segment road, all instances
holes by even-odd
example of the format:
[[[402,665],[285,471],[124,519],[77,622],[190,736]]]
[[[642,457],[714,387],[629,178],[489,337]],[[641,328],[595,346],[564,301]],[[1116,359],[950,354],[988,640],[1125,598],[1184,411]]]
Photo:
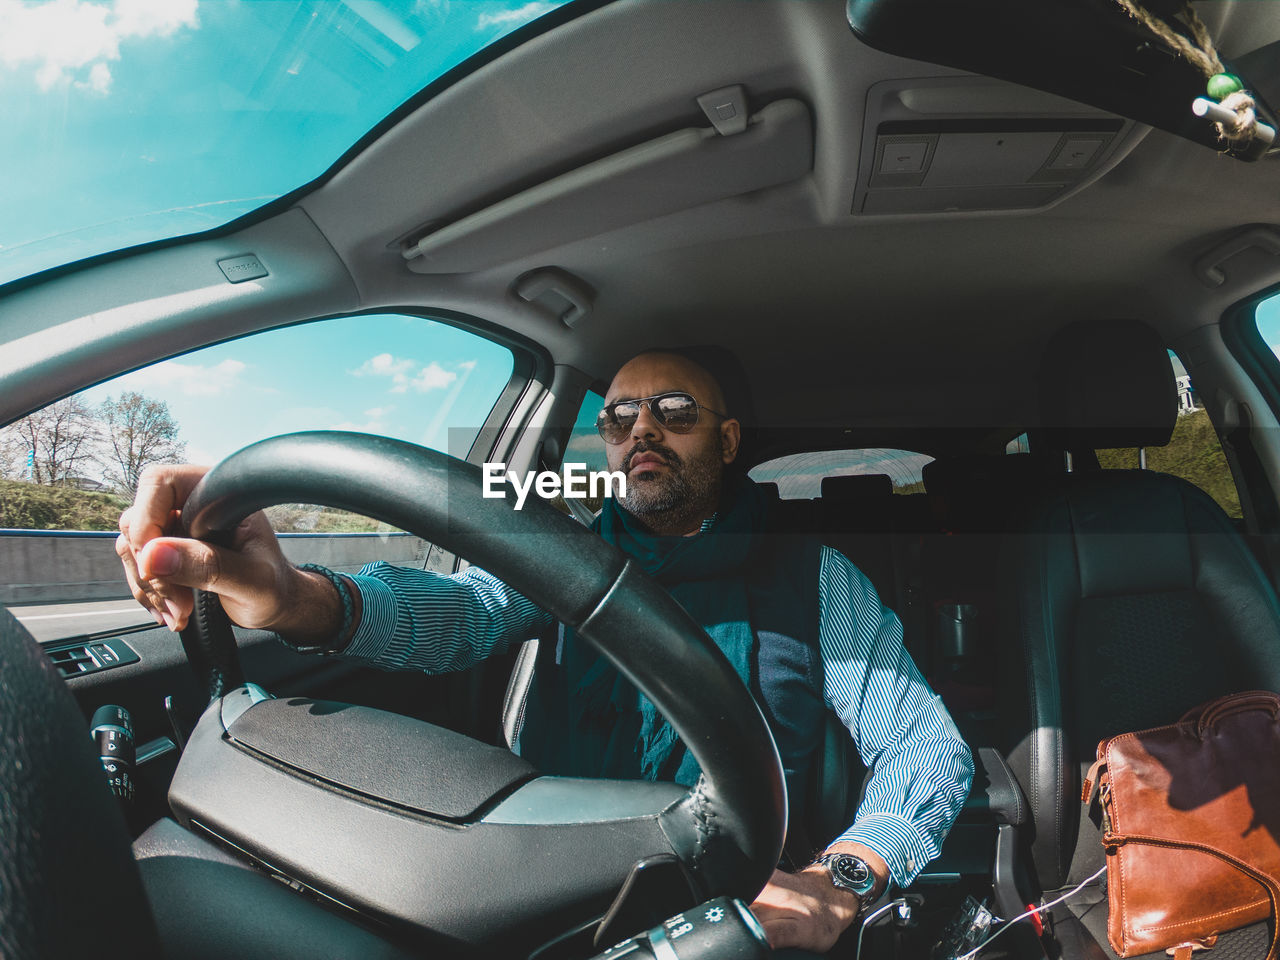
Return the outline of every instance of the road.
[[[133,600],[112,600],[54,604],[28,605],[14,605],[7,608],[40,642],[152,622],[152,618]]]

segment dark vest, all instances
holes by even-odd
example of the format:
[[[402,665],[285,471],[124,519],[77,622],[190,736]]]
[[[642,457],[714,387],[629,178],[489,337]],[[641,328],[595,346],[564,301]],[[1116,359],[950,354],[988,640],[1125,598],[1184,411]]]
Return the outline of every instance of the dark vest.
[[[825,707],[822,692],[823,680],[819,641],[819,607],[818,584],[821,544],[817,538],[775,534],[760,537],[756,548],[733,575],[746,579],[750,621],[755,639],[748,686],[761,708],[779,750],[785,776],[792,824],[804,822],[808,774],[822,741]],[[639,763],[630,762],[640,733],[635,715],[611,715],[594,730],[575,730],[568,706],[576,680],[567,676],[564,644],[582,641],[562,629],[541,639],[534,678],[527,700],[520,752],[547,774],[634,779],[641,777]],[[674,780],[687,751],[681,743],[657,778]],[[601,769],[601,755],[620,757],[606,769]],[[564,749],[566,743],[581,744],[581,749]],[[595,652],[578,651],[579,658]]]

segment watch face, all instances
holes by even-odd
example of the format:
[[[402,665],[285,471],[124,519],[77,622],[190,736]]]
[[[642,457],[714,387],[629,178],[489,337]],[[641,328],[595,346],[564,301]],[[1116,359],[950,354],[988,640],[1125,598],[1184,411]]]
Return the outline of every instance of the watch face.
[[[861,858],[847,854],[843,854],[833,858],[828,865],[833,878],[838,884],[860,894],[867,893],[874,885],[874,878],[867,864]]]

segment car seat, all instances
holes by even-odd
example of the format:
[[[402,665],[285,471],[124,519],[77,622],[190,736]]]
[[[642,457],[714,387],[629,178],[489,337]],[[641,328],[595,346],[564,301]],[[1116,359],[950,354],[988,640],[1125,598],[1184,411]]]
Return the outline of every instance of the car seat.
[[[1243,537],[1213,500],[1180,478],[1145,470],[1098,470],[1094,449],[1162,445],[1169,441],[1177,417],[1174,379],[1167,350],[1154,330],[1138,322],[1082,322],[1063,329],[1050,341],[1040,373],[1041,444],[1072,452],[1078,469],[1032,500],[1002,552],[999,589],[1001,612],[999,679],[1010,765],[1029,799],[1033,825],[1030,859],[1044,891],[1076,886],[1105,862],[1097,827],[1080,801],[1081,779],[1102,737],[1176,721],[1189,707],[1229,692],[1248,689],[1280,690],[1280,601]],[[1091,941],[1107,955],[1105,896],[1096,884],[1067,903],[1071,912],[1058,927],[1059,937]],[[1261,937],[1256,956],[1265,952],[1265,931],[1247,935]]]

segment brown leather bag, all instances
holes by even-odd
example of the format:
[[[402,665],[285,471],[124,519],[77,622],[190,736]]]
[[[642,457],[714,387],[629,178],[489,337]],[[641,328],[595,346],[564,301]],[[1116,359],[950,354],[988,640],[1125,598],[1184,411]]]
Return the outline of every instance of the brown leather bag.
[[[1092,804],[1096,784],[1102,810],[1102,842],[1106,852],[1109,902],[1108,939],[1121,958],[1165,950],[1182,960],[1197,947],[1211,947],[1220,933],[1280,914],[1280,695],[1255,690],[1222,698],[1190,710],[1177,724],[1113,737],[1098,744],[1097,760],[1083,784],[1083,801]],[[1280,960],[1280,925],[1278,921],[1266,960]]]

